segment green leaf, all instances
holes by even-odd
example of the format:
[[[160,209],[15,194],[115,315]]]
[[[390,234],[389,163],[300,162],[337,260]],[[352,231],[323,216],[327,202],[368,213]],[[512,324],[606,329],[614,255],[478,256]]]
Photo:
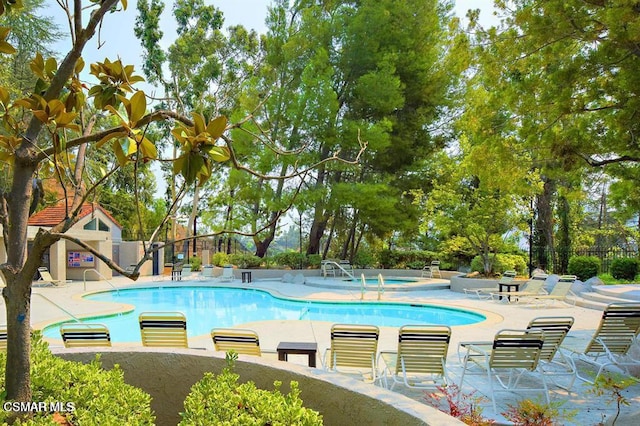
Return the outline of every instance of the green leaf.
[[[141,142],[139,147],[140,151],[145,159],[153,159],[157,158],[157,149],[153,143],[148,139],[147,138],[143,138]]]
[[[130,115],[129,117],[130,121],[133,126],[143,117],[146,111],[146,97],[143,91],[136,91],[130,100]]]
[[[226,128],[228,122],[226,116],[219,116],[210,122],[207,127],[207,131],[213,139],[212,143],[219,138],[224,132]]]
[[[208,154],[214,161],[219,162],[224,162],[230,159],[230,152],[228,147],[222,147],[214,146],[207,149]]]
[[[202,115],[198,113],[195,112],[192,114],[194,123],[195,135],[198,135],[206,131],[205,121]]]
[[[105,136],[96,143],[96,148],[100,148],[101,147],[107,142],[112,139],[117,138],[119,138],[127,136],[127,132],[115,132],[109,134]]]

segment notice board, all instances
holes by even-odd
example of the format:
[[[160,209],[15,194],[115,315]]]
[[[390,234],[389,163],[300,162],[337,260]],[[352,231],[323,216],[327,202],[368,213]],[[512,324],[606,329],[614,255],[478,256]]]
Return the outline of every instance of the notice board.
[[[85,251],[68,251],[67,262],[67,267],[74,268],[91,268],[95,267],[95,256],[91,252]]]

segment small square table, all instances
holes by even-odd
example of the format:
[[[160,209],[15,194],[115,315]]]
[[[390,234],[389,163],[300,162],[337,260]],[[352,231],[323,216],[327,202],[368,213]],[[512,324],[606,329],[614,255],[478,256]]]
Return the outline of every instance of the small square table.
[[[249,283],[253,282],[252,281],[252,272],[250,271],[245,271],[241,272],[241,279],[242,283],[248,282]]]
[[[281,361],[288,361],[288,354],[297,354],[308,355],[308,367],[316,367],[317,343],[313,342],[280,342],[277,348],[278,358]]]
[[[513,282],[509,283],[499,283],[499,291],[500,293],[505,292],[518,292],[521,283],[519,282]],[[507,296],[507,299],[511,301],[510,296]],[[500,299],[501,300],[503,296],[501,294]]]

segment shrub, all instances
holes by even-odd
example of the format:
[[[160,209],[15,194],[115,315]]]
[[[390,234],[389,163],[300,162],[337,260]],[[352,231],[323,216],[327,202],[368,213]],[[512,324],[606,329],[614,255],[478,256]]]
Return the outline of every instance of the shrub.
[[[424,401],[435,408],[455,418],[460,419],[463,423],[479,426],[492,425],[495,421],[483,417],[480,404],[484,399],[480,396],[475,396],[475,391],[471,393],[465,393],[455,384],[441,386],[437,386],[435,392],[425,392]]]
[[[202,264],[202,260],[200,257],[194,256],[192,258],[191,256],[189,263],[190,263],[192,267],[192,271],[200,271],[201,269]]]
[[[424,262],[418,261],[414,261],[407,263],[407,265],[406,266],[410,269],[417,270],[421,270],[425,266]]]
[[[220,267],[222,267],[225,265],[230,263],[228,254],[222,252],[218,252],[213,254],[211,260],[213,265]]]
[[[612,277],[619,280],[626,280],[633,281],[638,273],[639,265],[638,259],[634,258],[617,258],[612,261],[610,269]]]
[[[374,266],[375,260],[374,255],[368,250],[362,249],[357,251],[353,259],[353,266],[357,268],[362,269]]]
[[[580,281],[585,281],[592,277],[597,276],[600,268],[600,258],[593,256],[574,256],[569,259],[568,269],[568,273],[577,276]]]
[[[421,264],[420,269],[431,262],[433,260],[440,260],[438,253],[426,251],[415,250],[411,251],[403,250],[393,250],[385,249],[380,251],[377,255],[380,266],[386,269],[399,268],[405,268],[410,266],[408,265]]]
[[[262,260],[260,257],[250,254],[235,254],[230,256],[229,257],[229,262],[239,267],[244,269],[249,268],[258,268],[262,265]]]
[[[308,267],[310,267],[314,269],[319,269],[322,261],[322,256],[319,254],[314,254],[310,255],[307,255],[307,261]]]
[[[232,371],[234,354],[226,354],[230,366],[217,376],[209,372],[199,381],[192,388],[184,403],[185,410],[181,414],[182,420],[179,425],[216,425],[220,424],[241,426],[248,425],[323,425],[321,415],[316,411],[303,407],[297,382],[293,381],[290,384],[291,391],[286,396],[280,392],[281,381],[274,382],[274,391],[269,391],[257,388],[253,382],[238,384],[239,375]]]
[[[574,410],[560,410],[565,401],[553,401],[548,405],[544,402],[522,399],[515,405],[507,405],[507,412],[500,413],[507,419],[517,425],[553,426],[560,424],[565,424],[572,421],[578,411]]]
[[[309,261],[306,254],[297,252],[290,251],[276,254],[274,258],[279,265],[291,267],[289,268],[293,269],[302,269],[307,267]]]
[[[66,418],[67,424],[82,425],[107,425],[111,424],[142,425],[153,425],[155,419],[150,407],[151,396],[141,390],[125,383],[122,370],[117,366],[110,370],[102,370],[98,355],[95,361],[88,364],[63,360],[51,353],[46,342],[42,341],[40,334],[36,332],[33,337],[31,359],[32,400],[40,402],[73,402],[75,410],[66,412],[50,413],[39,412],[34,414],[33,419],[25,424],[54,424],[53,416]],[[6,354],[0,351],[0,402],[4,403]],[[8,412],[0,409],[0,424],[6,424]]]
[[[522,255],[506,254],[497,254],[493,264],[492,272],[496,274],[501,274],[505,271],[514,270],[519,274],[525,274],[527,266],[525,260]],[[477,272],[484,273],[484,265],[481,256],[478,255],[473,258],[471,262],[471,270]]]

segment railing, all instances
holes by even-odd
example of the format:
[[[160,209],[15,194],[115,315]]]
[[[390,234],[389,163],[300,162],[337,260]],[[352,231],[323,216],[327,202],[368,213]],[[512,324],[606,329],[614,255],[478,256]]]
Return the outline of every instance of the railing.
[[[382,294],[384,294],[384,279],[381,274],[378,274],[378,285],[377,290],[378,296],[378,300],[381,300],[382,298]]]
[[[31,294],[39,296],[41,297],[53,305],[72,318],[77,322],[81,322],[81,320],[75,316],[47,297],[39,293],[33,293]]]
[[[302,320],[306,314],[307,314],[309,310],[308,307],[304,307],[301,312],[299,316],[299,320]]]
[[[114,289],[119,293],[119,289],[112,284],[111,281],[98,271],[95,269],[86,269],[83,273],[83,277],[84,285],[83,287],[85,292],[87,288],[86,286],[87,284],[86,276],[87,272],[94,272],[104,280]]]
[[[337,269],[341,270],[343,274],[349,277],[353,280],[355,280],[356,279],[353,274],[345,269],[342,265],[337,262],[328,260],[324,260],[326,261],[322,261],[322,265],[321,265],[323,276],[327,277],[326,276],[326,266],[329,265],[337,267]]]
[[[364,300],[365,295],[366,291],[366,279],[364,275],[365,274],[361,274],[361,296],[360,300]]]

